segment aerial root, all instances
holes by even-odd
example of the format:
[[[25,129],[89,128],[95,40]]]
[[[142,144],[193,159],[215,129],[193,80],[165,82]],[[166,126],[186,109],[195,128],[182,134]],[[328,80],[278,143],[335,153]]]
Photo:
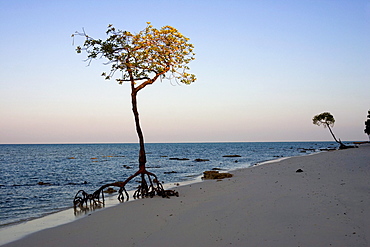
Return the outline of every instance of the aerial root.
[[[167,199],[171,196],[179,196],[179,193],[173,190],[164,190],[162,183],[159,182],[155,174],[149,172],[145,170],[140,170],[131,176],[123,182],[118,182],[107,184],[102,186],[92,194],[89,194],[83,190],[79,190],[76,194],[73,201],[75,212],[75,214],[78,208],[82,211],[86,211],[104,206],[105,204],[104,194],[103,190],[108,187],[119,187],[118,195],[118,199],[120,202],[129,201],[129,195],[125,187],[127,183],[137,176],[141,176],[140,184],[135,191],[133,195],[134,199],[151,197],[151,198],[157,195]]]

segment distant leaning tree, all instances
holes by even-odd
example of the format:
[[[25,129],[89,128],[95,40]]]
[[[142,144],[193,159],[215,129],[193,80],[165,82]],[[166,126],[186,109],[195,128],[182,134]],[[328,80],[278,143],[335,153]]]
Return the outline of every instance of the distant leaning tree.
[[[342,143],[340,139],[338,141],[334,134],[331,128],[332,127],[334,126],[335,120],[332,114],[328,112],[324,112],[320,114],[314,116],[312,120],[314,124],[319,126],[323,124],[324,128],[328,128],[332,136],[336,142],[340,144],[340,149],[343,149],[347,147]]]
[[[121,188],[119,192],[119,198],[123,198],[122,192],[124,191],[128,197],[125,186],[129,181],[138,176],[141,176],[141,183],[134,195],[138,197],[152,196],[156,194],[161,194],[165,193],[162,186],[155,175],[146,169],[146,157],[143,132],[140,125],[139,116],[137,105],[137,95],[139,91],[158,80],[166,79],[173,80],[186,84],[190,84],[196,80],[195,75],[186,72],[189,70],[188,63],[194,60],[195,53],[193,51],[194,46],[188,42],[190,39],[183,35],[176,29],[170,26],[165,26],[160,29],[154,28],[148,21],[146,28],[138,33],[133,33],[116,29],[113,25],[109,25],[106,32],[107,36],[107,40],[95,39],[89,36],[84,32],[77,32],[71,36],[83,36],[85,39],[83,46],[77,46],[76,53],[87,52],[87,57],[86,61],[90,64],[92,60],[99,58],[105,58],[109,61],[106,64],[110,65],[110,71],[102,73],[106,80],[112,79],[117,71],[120,77],[115,80],[120,84],[127,82],[131,84],[131,96],[132,108],[138,137],[140,146],[138,162],[140,167],[137,172],[122,182],[117,182],[103,186],[91,195],[87,195],[83,190],[77,193],[75,199],[75,204],[82,205],[92,196],[94,201],[98,198],[103,189],[109,186],[116,186]]]
[[[368,135],[369,139],[370,142],[370,110],[368,111],[367,120],[365,122],[365,127],[364,132]]]

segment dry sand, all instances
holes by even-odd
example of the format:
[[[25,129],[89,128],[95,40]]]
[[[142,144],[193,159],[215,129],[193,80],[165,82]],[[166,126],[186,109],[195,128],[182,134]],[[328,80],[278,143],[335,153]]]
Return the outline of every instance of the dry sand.
[[[291,158],[276,162],[232,172],[234,177],[220,181],[207,181],[177,188],[181,196],[168,199],[157,198],[149,199],[141,199],[96,212],[72,223],[41,231],[4,246],[79,246],[152,246],[156,247],[163,246],[223,246],[310,246],[370,246],[370,145],[364,145],[359,148],[321,153],[313,155]],[[297,169],[303,169],[302,173],[297,173]]]

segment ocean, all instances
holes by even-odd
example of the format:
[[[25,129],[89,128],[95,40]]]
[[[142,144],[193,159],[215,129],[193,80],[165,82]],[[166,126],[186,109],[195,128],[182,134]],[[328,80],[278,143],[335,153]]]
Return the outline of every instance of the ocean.
[[[73,207],[73,199],[78,190],[82,189],[91,193],[105,184],[124,180],[135,172],[138,166],[138,144],[30,144],[10,145],[2,144],[0,148],[0,165],[1,169],[0,184],[0,228],[42,217],[49,214]],[[333,142],[248,142],[244,143],[146,143],[147,161],[147,169],[157,175],[160,181],[167,183],[173,183],[193,180],[200,177],[204,171],[216,168],[226,171],[250,167],[262,162],[279,158],[311,154],[326,148],[336,148],[337,144]],[[136,188],[138,183],[134,181],[128,184],[127,189],[132,190]],[[226,155],[237,155],[241,157],[222,157]],[[197,159],[209,160],[201,162],[194,161]]]

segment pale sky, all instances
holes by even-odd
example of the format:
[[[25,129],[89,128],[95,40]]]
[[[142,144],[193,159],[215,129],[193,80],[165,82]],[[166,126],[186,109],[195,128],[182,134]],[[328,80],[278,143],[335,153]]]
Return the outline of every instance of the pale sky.
[[[173,26],[190,39],[195,46],[196,60],[190,63],[190,72],[196,74],[198,80],[191,85],[175,85],[169,81],[157,82],[141,91],[138,96],[138,104],[142,126],[146,142],[225,142],[274,141],[331,141],[332,137],[327,129],[313,125],[311,120],[313,116],[325,111],[331,112],[336,120],[333,133],[344,141],[368,140],[363,130],[367,112],[370,108],[370,0],[364,0],[221,0],[196,0],[192,1],[160,0],[70,1],[0,0],[0,143],[54,143],[137,142],[130,102],[130,89],[128,84],[120,86],[114,81],[105,81],[101,73],[110,69],[100,60],[95,61],[88,67],[83,61],[86,55],[76,54],[71,34],[84,28],[87,33],[95,38],[105,38],[106,27],[111,24],[120,29],[137,32],[145,28],[148,21],[158,28],[167,25]],[[83,38],[74,40],[76,45],[83,42]]]

